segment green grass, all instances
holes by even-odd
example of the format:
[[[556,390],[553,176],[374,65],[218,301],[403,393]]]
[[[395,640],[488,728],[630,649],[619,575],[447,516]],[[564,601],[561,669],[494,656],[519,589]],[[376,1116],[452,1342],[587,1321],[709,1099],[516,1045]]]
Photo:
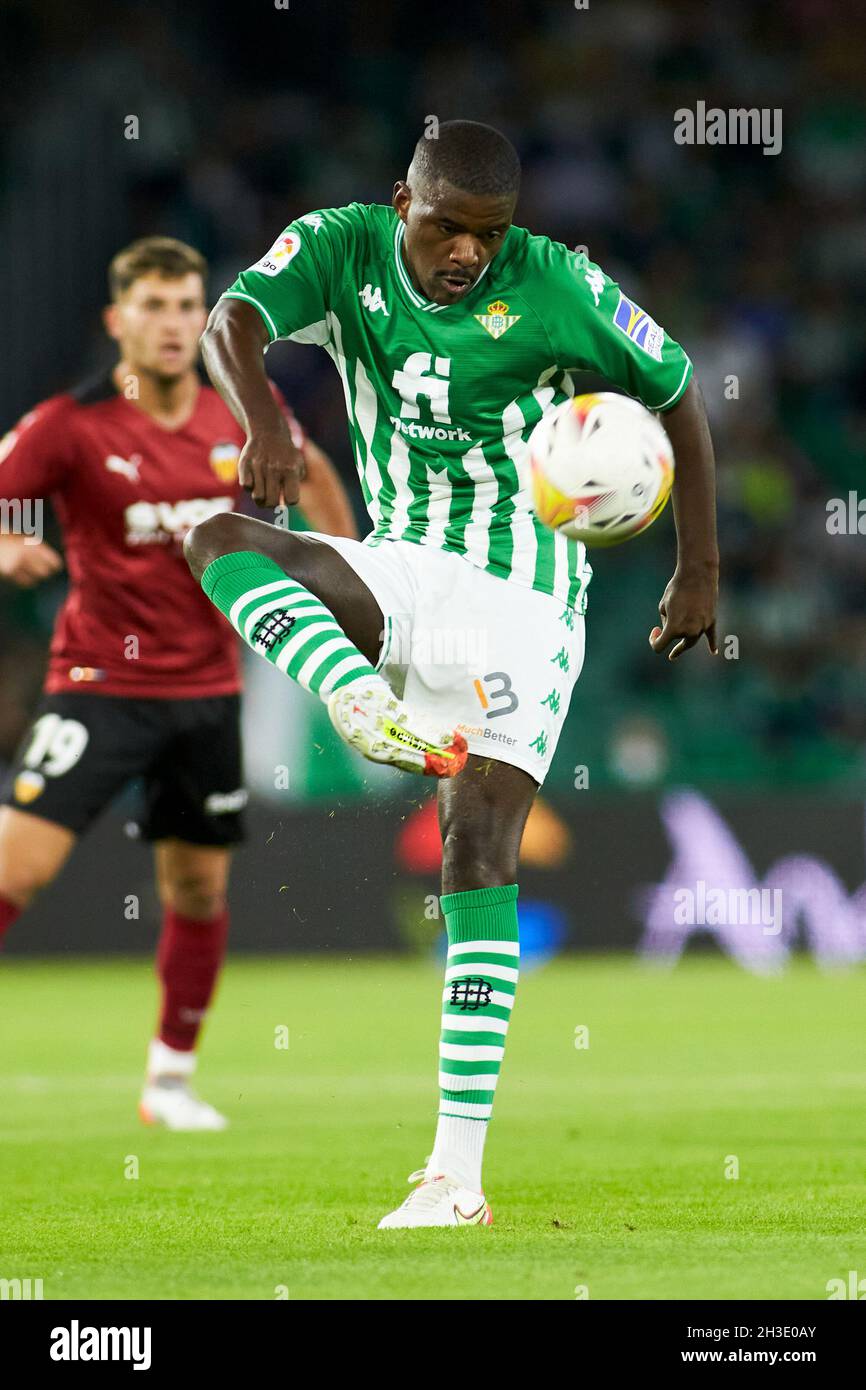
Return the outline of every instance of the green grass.
[[[156,1004],[148,962],[26,962],[7,958],[0,970],[0,1277],[43,1278],[45,1298],[272,1299],[281,1285],[292,1299],[571,1299],[586,1284],[591,1299],[824,1299],[828,1279],[866,1272],[866,1061],[864,1053],[864,972],[824,976],[804,961],[773,981],[750,977],[722,959],[693,958],[668,975],[623,958],[570,959],[523,976],[488,1145],[485,1176],[497,1223],[490,1229],[379,1233],[375,1222],[405,1196],[407,1172],[423,1163],[433,1134],[439,971],[425,962],[292,960],[232,960],[204,1047],[198,1086],[233,1122],[224,1134],[183,1136],[142,1128],[135,1113],[142,1058]],[[290,1028],[289,1050],[273,1046],[279,1024]],[[573,1046],[577,1025],[589,1027],[589,1049]],[[739,1179],[724,1178],[729,1154],[739,1161]],[[138,1179],[123,1176],[131,1155],[138,1159]]]

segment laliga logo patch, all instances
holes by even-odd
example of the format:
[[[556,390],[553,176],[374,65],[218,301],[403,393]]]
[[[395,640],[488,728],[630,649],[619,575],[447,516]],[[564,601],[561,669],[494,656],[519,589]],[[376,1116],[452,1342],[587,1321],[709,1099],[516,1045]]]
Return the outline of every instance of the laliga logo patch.
[[[286,232],[278,238],[270,251],[252,268],[270,276],[274,276],[284,269],[297,254],[301,248],[301,239],[298,233]]]
[[[508,315],[509,305],[500,300],[487,305],[487,315],[474,315],[477,320],[494,339],[499,339],[523,316],[519,315]]]
[[[661,361],[664,330],[644,311],[620,292],[619,301],[614,316],[614,324],[633,342],[657,361]]]
[[[236,444],[229,442],[219,442],[212,447],[209,457],[209,463],[211,468],[221,482],[227,484],[237,480],[237,468],[240,450]]]

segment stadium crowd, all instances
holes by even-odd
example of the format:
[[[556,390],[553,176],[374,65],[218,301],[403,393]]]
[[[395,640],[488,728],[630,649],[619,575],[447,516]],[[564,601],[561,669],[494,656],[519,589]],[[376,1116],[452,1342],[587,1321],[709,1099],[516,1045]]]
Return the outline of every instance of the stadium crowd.
[[[816,0],[740,1],[721,6],[626,1],[613,7],[513,0],[461,8],[458,39],[434,22],[422,44],[405,0],[365,0],[364,5],[295,4],[240,25],[218,8],[83,4],[74,25],[59,0],[38,7],[10,6],[15,72],[3,95],[7,189],[40,149],[61,150],[75,121],[118,123],[106,168],[114,216],[89,226],[94,268],[133,236],[160,232],[192,242],[210,259],[213,295],[267,248],[292,215],[349,201],[386,201],[427,116],[476,118],[502,127],[518,147],[526,165],[519,221],[588,252],[690,351],[707,401],[718,457],[724,592],[719,663],[702,652],[670,669],[650,652],[646,639],[673,555],[670,517],[634,544],[599,556],[590,597],[588,657],[551,784],[569,779],[574,760],[598,768],[600,779],[644,786],[661,780],[779,782],[857,779],[866,763],[866,538],[828,527],[828,502],[858,488],[866,443],[866,349],[861,327],[866,271],[866,13]],[[33,707],[60,582],[32,592],[0,591],[0,762],[9,757]],[[109,360],[97,317],[105,289],[93,267],[81,287],[91,310],[41,328],[41,349],[0,426],[11,427],[15,414]],[[347,478],[353,474],[339,380],[324,355],[285,343],[269,354],[273,375]],[[760,107],[783,111],[783,149],[769,156],[758,145],[684,146],[674,141],[674,113],[700,101],[719,108]],[[324,36],[339,21],[346,39],[331,57]],[[45,264],[45,276],[69,274],[67,258]],[[130,112],[138,116],[135,139],[118,133]],[[89,183],[77,191],[87,223]]]

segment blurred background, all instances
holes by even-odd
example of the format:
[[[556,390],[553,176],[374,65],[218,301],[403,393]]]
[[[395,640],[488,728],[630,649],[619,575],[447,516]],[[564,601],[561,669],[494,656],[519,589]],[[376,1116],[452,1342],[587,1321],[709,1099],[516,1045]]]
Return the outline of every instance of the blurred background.
[[[820,0],[730,0],[724,7],[641,0],[576,8],[571,0],[495,0],[422,12],[411,0],[289,0],[288,7],[48,0],[5,0],[3,52],[0,242],[6,360],[0,378],[0,432],[34,404],[112,360],[99,323],[106,263],[122,244],[147,233],[166,233],[196,244],[210,260],[212,299],[299,213],[356,200],[386,203],[428,115],[479,119],[501,127],[519,148],[526,172],[516,221],[574,246],[579,243],[691,353],[707,404],[718,456],[723,583],[719,661],[698,649],[674,667],[651,654],[646,639],[675,556],[670,514],[637,542],[597,556],[589,598],[587,660],[524,854],[541,946],[633,944],[677,954],[677,941],[658,934],[659,884],[687,841],[708,880],[723,849],[743,855],[731,881],[771,883],[786,854],[814,866],[778,940],[762,947],[781,958],[798,930],[827,959],[866,954],[866,922],[853,891],[865,877],[862,788],[866,749],[866,541],[827,531],[827,502],[859,487],[866,449],[866,12]],[[248,671],[248,766],[254,795],[252,844],[235,877],[248,911],[247,945],[409,945],[430,934],[418,902],[435,893],[438,844],[429,794],[344,755],[319,707],[259,662]],[[61,580],[27,594],[0,587],[0,765],[12,756],[38,695],[52,620],[63,593]],[[268,355],[269,370],[347,480],[365,534],[338,377],[323,352],[280,343]],[[764,156],[760,146],[681,146],[674,141],[674,112],[697,105],[782,109],[782,152]],[[8,949],[66,947],[50,895]],[[322,917],[369,872],[356,932]],[[118,828],[111,820],[73,874],[104,868]],[[91,924],[85,944],[117,942],[118,930]],[[274,762],[291,768],[289,791],[273,788]],[[123,138],[127,115],[139,117],[139,139]],[[128,847],[141,878],[150,871],[136,847]],[[141,944],[131,923],[122,944]]]

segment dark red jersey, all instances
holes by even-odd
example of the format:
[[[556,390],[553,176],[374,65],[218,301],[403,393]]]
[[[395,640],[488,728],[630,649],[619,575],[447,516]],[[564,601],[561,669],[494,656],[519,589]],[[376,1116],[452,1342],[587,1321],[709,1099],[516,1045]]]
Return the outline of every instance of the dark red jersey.
[[[0,446],[0,499],[51,500],[62,529],[70,587],[54,631],[45,688],[48,693],[83,690],[114,695],[172,698],[215,696],[236,693],[240,683],[238,642],[233,630],[192,579],[182,554],[182,542],[190,527],[218,512],[233,510],[241,496],[236,467],[245,436],[215,389],[202,383],[191,419],[179,429],[162,427],[116,390],[110,373],[92,386],[48,399],[24,417]],[[303,439],[296,421],[281,400],[299,446]]]

